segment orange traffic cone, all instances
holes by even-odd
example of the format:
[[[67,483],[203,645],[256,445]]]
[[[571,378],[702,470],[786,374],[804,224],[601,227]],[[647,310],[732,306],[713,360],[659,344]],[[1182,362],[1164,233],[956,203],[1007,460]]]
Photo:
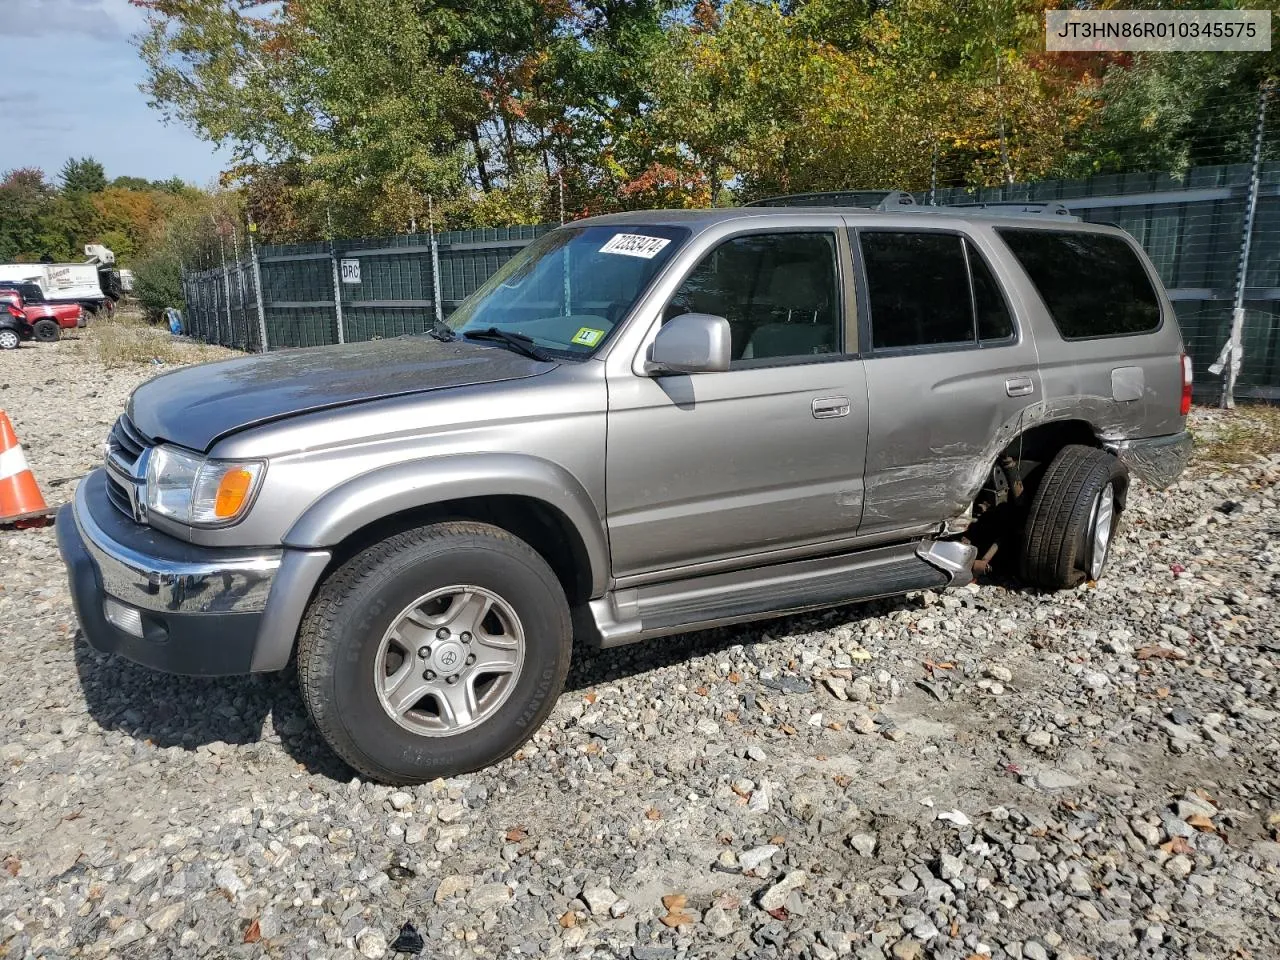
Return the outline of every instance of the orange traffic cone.
[[[22,525],[37,518],[47,517],[52,511],[47,506],[27,462],[12,425],[6,413],[0,409],[0,524],[18,523]]]

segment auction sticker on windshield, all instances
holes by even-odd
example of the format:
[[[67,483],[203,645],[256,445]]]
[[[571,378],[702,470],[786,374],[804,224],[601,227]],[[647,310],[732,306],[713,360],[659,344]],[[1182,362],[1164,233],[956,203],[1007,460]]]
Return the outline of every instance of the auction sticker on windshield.
[[[652,236],[622,233],[615,235],[601,248],[599,252],[651,259],[670,243],[670,239]]]
[[[600,341],[604,334],[604,330],[586,327],[581,327],[573,337],[571,341],[574,344],[578,344],[593,347]]]

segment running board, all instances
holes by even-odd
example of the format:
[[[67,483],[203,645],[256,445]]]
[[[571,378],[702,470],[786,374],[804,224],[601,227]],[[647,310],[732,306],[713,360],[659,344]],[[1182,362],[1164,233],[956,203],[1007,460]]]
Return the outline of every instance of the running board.
[[[964,585],[971,581],[976,547],[955,541],[917,541],[831,557],[814,558],[615,591],[590,603],[590,628],[600,646],[613,647],[661,636],[895,595],[922,589]]]

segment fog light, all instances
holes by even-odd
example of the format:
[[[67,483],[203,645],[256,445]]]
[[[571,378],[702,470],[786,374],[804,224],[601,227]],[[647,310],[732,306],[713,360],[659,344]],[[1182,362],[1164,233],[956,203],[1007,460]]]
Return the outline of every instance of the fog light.
[[[138,638],[143,638],[143,624],[140,610],[126,605],[109,596],[104,599],[103,610],[106,620],[121,630]]]

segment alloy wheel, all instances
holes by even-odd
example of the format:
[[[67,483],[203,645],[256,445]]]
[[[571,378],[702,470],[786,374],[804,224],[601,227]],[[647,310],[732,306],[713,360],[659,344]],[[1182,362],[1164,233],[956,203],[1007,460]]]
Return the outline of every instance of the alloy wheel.
[[[509,603],[494,592],[472,585],[452,585],[427,593],[402,610],[382,638],[374,662],[374,681],[382,708],[397,724],[419,735],[434,737],[452,736],[471,729],[489,719],[509,697],[519,677],[525,654],[525,636],[519,618]]]

